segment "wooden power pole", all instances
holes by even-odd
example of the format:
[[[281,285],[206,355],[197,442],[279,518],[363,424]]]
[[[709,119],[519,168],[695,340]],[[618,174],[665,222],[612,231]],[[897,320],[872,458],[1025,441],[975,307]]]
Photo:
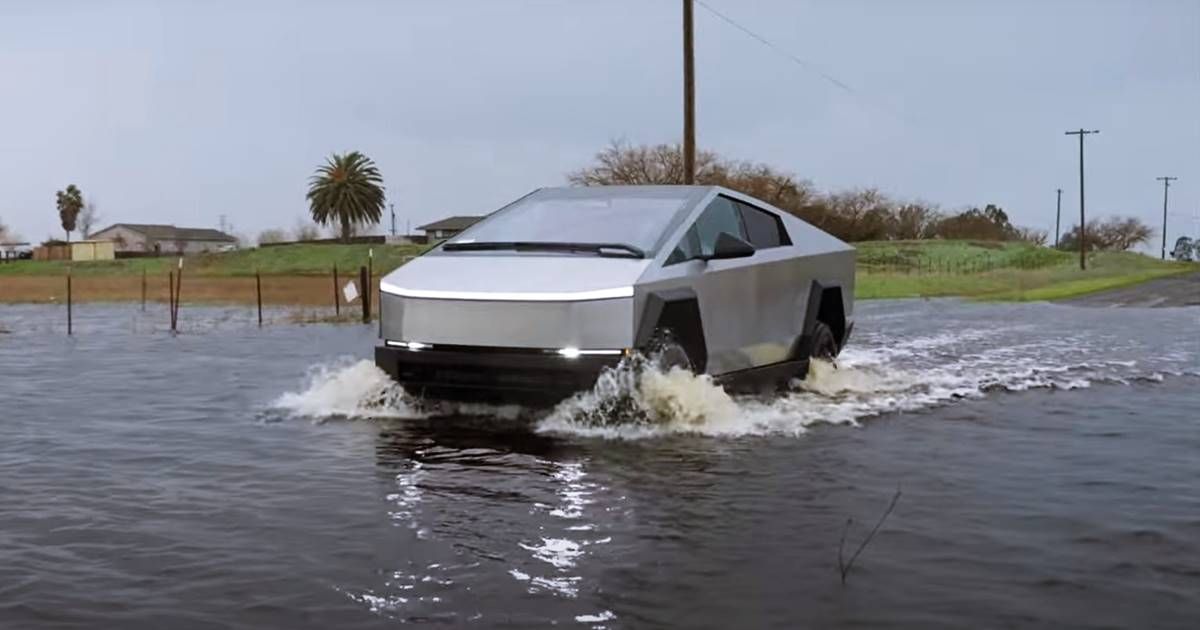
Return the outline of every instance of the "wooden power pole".
[[[1056,222],[1054,244],[1055,248],[1057,249],[1059,245],[1059,241],[1061,230],[1060,226],[1061,220],[1061,205],[1062,189],[1058,187],[1057,192],[1056,217]]]
[[[1170,182],[1178,179],[1177,177],[1166,176],[1156,178],[1164,183],[1163,211],[1162,242],[1161,258],[1165,261],[1166,253],[1167,236],[1168,192]]]
[[[683,46],[684,68],[684,88],[683,175],[684,184],[691,185],[695,183],[695,126],[694,73],[693,26],[693,0],[683,0]]]
[[[1086,232],[1085,209],[1084,180],[1084,139],[1087,134],[1098,134],[1100,130],[1086,130],[1082,128],[1076,131],[1068,131],[1064,133],[1067,135],[1079,135],[1079,158],[1080,192],[1079,196],[1080,202],[1080,222],[1079,229],[1080,265],[1081,270],[1086,270]]]

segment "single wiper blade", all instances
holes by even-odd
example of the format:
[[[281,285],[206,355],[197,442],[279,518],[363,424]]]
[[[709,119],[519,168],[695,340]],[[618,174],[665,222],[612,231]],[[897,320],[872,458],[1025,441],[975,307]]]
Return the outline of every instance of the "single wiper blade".
[[[445,251],[494,251],[503,250],[526,251],[543,251],[573,253],[580,252],[593,253],[602,256],[614,256],[638,258],[645,258],[645,252],[636,246],[620,243],[574,243],[566,242],[499,241],[495,242],[449,242],[442,246]]]

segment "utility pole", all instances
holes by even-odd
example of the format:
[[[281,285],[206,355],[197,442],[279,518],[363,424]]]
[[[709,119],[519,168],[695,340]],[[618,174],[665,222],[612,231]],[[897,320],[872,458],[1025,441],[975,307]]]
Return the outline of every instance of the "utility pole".
[[[1170,182],[1178,179],[1178,177],[1164,176],[1155,179],[1162,181],[1164,186],[1163,209],[1162,244],[1161,259],[1165,261],[1167,239],[1168,191]]]
[[[1057,192],[1056,217],[1056,222],[1054,246],[1057,249],[1059,245],[1061,214],[1061,205],[1062,189],[1058,187]]]
[[[1098,134],[1100,130],[1086,130],[1081,128],[1076,131],[1068,131],[1064,133],[1067,135],[1079,135],[1079,162],[1080,184],[1080,216],[1079,235],[1080,257],[1080,266],[1081,270],[1086,270],[1086,233],[1085,210],[1084,179],[1084,139],[1087,134]]]
[[[394,209],[394,204],[389,204],[391,220],[391,228],[390,230],[392,238],[396,236],[396,219]]]
[[[684,123],[683,154],[684,184],[690,185],[694,184],[695,172],[695,131],[694,74],[693,27],[693,0],[683,0],[683,45],[684,67]]]

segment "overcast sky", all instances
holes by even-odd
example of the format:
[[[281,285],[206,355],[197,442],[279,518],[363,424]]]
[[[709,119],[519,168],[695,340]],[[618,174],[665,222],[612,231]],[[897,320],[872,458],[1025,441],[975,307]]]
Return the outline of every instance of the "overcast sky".
[[[681,33],[679,0],[591,1],[168,2],[0,0],[0,219],[31,241],[60,234],[53,192],[72,182],[97,203],[104,222],[152,222],[215,228],[222,213],[246,237],[270,227],[292,228],[305,213],[307,176],[332,151],[361,150],[381,167],[401,229],[454,214],[482,214],[536,187],[564,184],[564,173],[586,164],[612,138],[650,144],[679,141],[681,125]],[[1181,177],[1172,188],[1172,239],[1200,228],[1200,4],[1197,0],[1085,1],[705,1],[708,5],[854,90],[850,93],[696,6],[697,143],[727,156],[769,163],[809,179],[822,189],[874,186],[898,197],[926,199],[948,208],[993,202],[1007,209],[1017,224],[1052,229],[1056,187],[1064,188],[1064,226],[1078,214],[1078,144],[1063,131],[1083,126],[1102,130],[1087,140],[1088,215],[1135,214],[1157,227],[1161,220],[1161,174]]]

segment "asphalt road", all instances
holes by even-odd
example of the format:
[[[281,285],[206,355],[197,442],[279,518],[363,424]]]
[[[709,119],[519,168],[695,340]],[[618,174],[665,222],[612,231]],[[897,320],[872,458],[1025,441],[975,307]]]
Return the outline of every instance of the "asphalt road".
[[[1132,286],[1066,300],[1062,302],[1081,306],[1104,307],[1122,306],[1143,307],[1175,307],[1200,305],[1200,272],[1155,280]]]

